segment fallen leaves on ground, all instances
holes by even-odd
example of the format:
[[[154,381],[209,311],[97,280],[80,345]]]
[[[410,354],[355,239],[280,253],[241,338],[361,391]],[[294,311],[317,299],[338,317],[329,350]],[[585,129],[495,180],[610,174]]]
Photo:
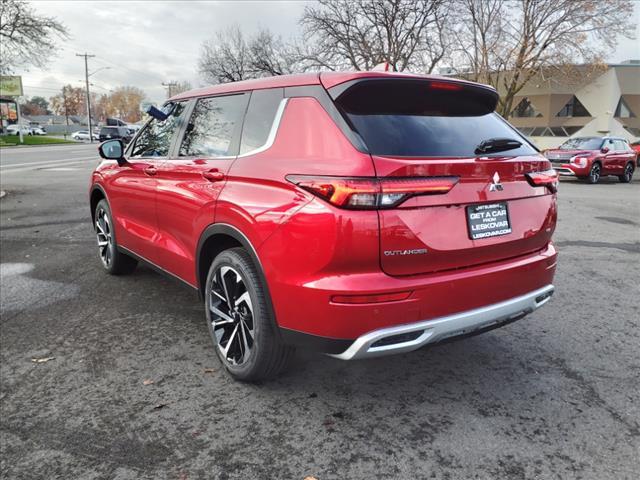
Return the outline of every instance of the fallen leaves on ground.
[[[203,373],[214,373],[215,371],[215,369],[211,368],[204,368],[203,371]]]
[[[307,476],[303,479],[306,480],[319,480],[316,477],[312,476]]]
[[[150,385],[155,383],[154,380],[150,379],[146,379],[142,381],[143,385]]]
[[[33,358],[30,360],[34,363],[45,363],[47,362],[55,359],[55,357],[46,357],[42,358]]]
[[[153,407],[154,410],[158,410],[164,408],[168,406],[168,404],[162,403],[160,404],[158,404]]]

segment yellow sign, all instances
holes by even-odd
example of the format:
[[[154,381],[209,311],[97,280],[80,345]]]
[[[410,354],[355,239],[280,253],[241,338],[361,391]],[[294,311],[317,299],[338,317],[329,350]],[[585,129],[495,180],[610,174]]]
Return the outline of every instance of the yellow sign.
[[[23,96],[22,80],[20,76],[0,76],[0,96]]]

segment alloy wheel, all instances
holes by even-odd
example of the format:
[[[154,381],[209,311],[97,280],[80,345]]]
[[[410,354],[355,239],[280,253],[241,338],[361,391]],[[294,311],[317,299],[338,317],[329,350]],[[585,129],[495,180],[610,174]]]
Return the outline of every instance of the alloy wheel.
[[[624,173],[625,180],[628,182],[630,182],[632,178],[633,172],[634,169],[632,164],[628,163],[626,167]]]
[[[112,251],[113,239],[109,219],[107,213],[104,209],[100,209],[96,217],[96,233],[100,257],[105,267],[109,267],[112,261]]]
[[[597,183],[600,177],[600,166],[597,164],[592,167],[590,175],[591,176],[591,180],[593,183]]]
[[[222,356],[232,365],[241,365],[245,363],[251,354],[254,345],[255,329],[253,306],[245,281],[239,272],[230,266],[221,266],[215,272],[212,280],[209,304],[211,326],[216,344]]]

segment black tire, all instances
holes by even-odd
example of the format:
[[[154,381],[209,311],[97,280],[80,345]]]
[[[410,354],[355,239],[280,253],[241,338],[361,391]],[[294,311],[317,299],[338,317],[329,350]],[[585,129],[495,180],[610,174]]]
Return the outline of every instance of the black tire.
[[[634,166],[632,162],[628,162],[625,166],[625,169],[623,174],[618,177],[620,182],[625,183],[630,183],[632,179],[634,171]]]
[[[98,251],[101,262],[107,273],[114,275],[121,275],[128,274],[134,271],[138,263],[135,259],[119,251],[117,245],[111,212],[107,201],[104,199],[99,201],[96,207],[94,218],[94,229],[96,233],[98,244]]]
[[[243,381],[260,381],[275,377],[285,369],[294,352],[294,348],[283,343],[277,330],[274,315],[267,301],[266,292],[260,276],[249,254],[242,248],[233,248],[220,253],[212,262],[207,277],[205,295],[205,307],[207,323],[218,357],[226,369],[235,379]]]
[[[594,162],[591,168],[589,175],[586,179],[589,184],[597,184],[601,177],[602,168],[600,163],[598,162]]]

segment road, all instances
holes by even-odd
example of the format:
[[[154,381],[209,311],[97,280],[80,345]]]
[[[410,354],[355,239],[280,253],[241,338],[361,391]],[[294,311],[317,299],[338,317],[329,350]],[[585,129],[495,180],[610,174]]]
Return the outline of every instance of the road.
[[[202,306],[190,291],[142,266],[131,277],[109,277],[101,271],[87,207],[88,174],[96,163],[95,145],[0,151],[0,187],[8,193],[0,200],[1,324],[0,347],[1,362],[0,477],[10,479],[197,479],[301,479],[310,474],[320,480],[377,478],[496,479],[640,479],[640,184],[623,185],[611,178],[596,186],[563,180],[559,193],[560,217],[555,239],[560,251],[556,294],[550,304],[526,319],[481,336],[404,355],[350,363],[300,351],[292,368],[277,381],[256,385],[237,383],[224,374],[211,348]]]

